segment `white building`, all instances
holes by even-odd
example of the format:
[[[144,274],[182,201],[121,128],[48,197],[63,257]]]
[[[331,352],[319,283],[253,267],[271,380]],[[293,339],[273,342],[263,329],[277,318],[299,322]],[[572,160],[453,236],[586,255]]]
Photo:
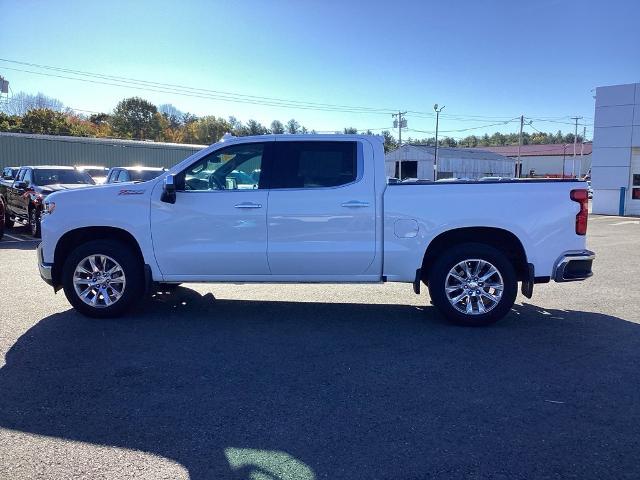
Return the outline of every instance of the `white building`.
[[[596,91],[592,169],[593,203],[593,213],[604,214],[640,215],[640,83],[599,87]]]
[[[536,144],[522,145],[520,149],[520,157],[522,164],[522,177],[548,177],[557,178],[577,176],[581,178],[588,174],[591,167],[592,146],[590,142],[576,144],[576,154],[574,158],[574,144]],[[515,160],[518,156],[518,146],[513,144],[508,146],[490,146],[477,148],[509,157]]]
[[[502,176],[511,177],[514,173],[514,160],[504,156],[487,151],[473,149],[442,147],[438,147],[438,179],[449,178],[467,178],[476,179],[486,176]],[[415,178],[429,180],[433,180],[433,169],[435,153],[435,146],[406,144],[393,151],[387,153],[385,157],[386,173],[388,177],[403,178]]]

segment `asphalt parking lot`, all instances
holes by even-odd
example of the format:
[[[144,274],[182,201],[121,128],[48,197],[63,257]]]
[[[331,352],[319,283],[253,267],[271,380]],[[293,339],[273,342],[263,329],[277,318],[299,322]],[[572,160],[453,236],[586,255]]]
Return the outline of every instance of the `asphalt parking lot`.
[[[640,479],[640,235],[640,219],[596,216],[590,219],[588,246],[597,252],[594,277],[585,283],[537,285],[532,301],[520,296],[510,316],[496,325],[478,330],[448,325],[429,304],[427,294],[416,296],[408,285],[187,285],[170,294],[156,294],[127,317],[108,321],[83,318],[71,310],[62,293],[57,295],[37,277],[34,242],[20,229],[10,230],[0,244],[0,478],[273,479],[425,479],[429,478],[514,479],[551,478],[602,479]]]

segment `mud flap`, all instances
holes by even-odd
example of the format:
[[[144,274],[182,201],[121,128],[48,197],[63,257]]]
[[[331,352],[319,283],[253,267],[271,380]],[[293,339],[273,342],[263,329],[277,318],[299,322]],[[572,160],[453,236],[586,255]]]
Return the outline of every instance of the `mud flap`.
[[[527,276],[528,278],[522,281],[521,286],[521,292],[526,298],[531,299],[533,294],[534,282],[534,265],[530,263],[527,264],[528,269]]]

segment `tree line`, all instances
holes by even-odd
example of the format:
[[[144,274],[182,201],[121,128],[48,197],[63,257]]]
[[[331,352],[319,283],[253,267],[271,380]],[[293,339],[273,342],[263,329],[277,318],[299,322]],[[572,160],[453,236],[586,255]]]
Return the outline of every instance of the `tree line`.
[[[212,115],[199,116],[183,112],[171,104],[156,105],[140,97],[132,97],[121,100],[111,113],[94,113],[87,115],[65,107],[61,101],[39,93],[35,95],[19,92],[0,108],[0,131],[9,132],[145,140],[176,143],[209,144],[216,142],[227,132],[237,136],[276,134],[318,133],[314,130],[309,130],[293,118],[283,123],[279,120],[274,120],[267,127],[252,118],[245,123],[232,116],[226,118]],[[470,136],[460,139],[445,136],[438,139],[439,146],[460,147],[518,145],[518,134],[497,132],[492,135]],[[532,134],[523,132],[523,144],[573,143],[574,134],[536,132]],[[385,152],[397,148],[397,141],[390,131],[386,130],[380,133],[384,138]],[[409,137],[405,143],[435,145],[435,137],[416,139]],[[374,134],[369,130],[359,132],[355,127],[347,127],[336,133],[353,134],[357,133]],[[583,140],[578,135],[578,143]]]

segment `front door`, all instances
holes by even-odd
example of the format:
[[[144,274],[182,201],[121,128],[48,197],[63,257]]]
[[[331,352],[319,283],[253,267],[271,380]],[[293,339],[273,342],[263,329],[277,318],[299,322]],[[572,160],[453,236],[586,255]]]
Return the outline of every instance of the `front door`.
[[[186,276],[202,278],[230,275],[269,275],[267,259],[267,235],[266,218],[268,194],[261,179],[262,163],[269,151],[273,142],[234,145],[215,151],[197,161],[176,177],[177,189],[175,204],[160,202],[158,193],[154,192],[151,211],[151,225],[155,257],[163,276]]]
[[[375,202],[372,170],[366,175],[361,146],[357,142],[311,141],[275,141],[276,148],[269,173],[268,246],[268,259],[272,275],[339,276],[351,276],[364,274],[375,258]]]
[[[640,148],[633,148],[631,163],[629,201],[626,211],[626,215],[640,215]]]

